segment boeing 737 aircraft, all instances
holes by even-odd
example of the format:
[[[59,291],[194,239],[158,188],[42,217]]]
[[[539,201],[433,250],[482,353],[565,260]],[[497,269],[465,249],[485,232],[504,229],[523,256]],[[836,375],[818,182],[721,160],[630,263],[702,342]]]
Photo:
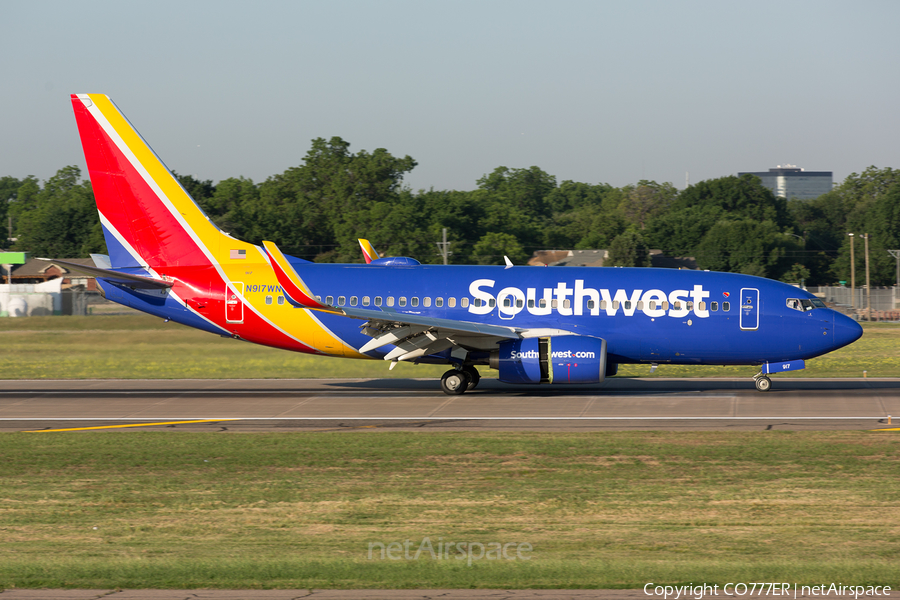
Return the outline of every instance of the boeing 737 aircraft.
[[[440,380],[444,392],[458,395],[479,384],[478,364],[498,369],[500,381],[519,384],[600,383],[623,363],[730,365],[762,365],[754,378],[757,390],[769,390],[771,373],[805,368],[804,361],[847,345],[863,335],[859,324],[827,307],[813,295],[784,283],[738,274],[642,268],[600,268],[504,266],[428,266],[406,257],[381,258],[367,241],[360,240],[366,264],[317,264],[283,254],[271,241],[258,246],[234,238],[212,223],[106,95],[80,93],[71,97],[109,255],[95,257],[96,268],[90,269],[109,300],[208,332],[293,351],[336,357],[446,364],[451,367]]]

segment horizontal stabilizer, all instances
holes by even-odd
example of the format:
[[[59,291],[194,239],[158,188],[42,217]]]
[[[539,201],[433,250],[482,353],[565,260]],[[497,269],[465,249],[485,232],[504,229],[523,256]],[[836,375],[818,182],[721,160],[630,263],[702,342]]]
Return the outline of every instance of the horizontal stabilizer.
[[[63,266],[69,269],[131,287],[145,289],[163,289],[172,287],[173,283],[165,281],[142,276],[119,272],[114,270],[88,266],[63,260],[44,258],[37,258],[40,260]]]

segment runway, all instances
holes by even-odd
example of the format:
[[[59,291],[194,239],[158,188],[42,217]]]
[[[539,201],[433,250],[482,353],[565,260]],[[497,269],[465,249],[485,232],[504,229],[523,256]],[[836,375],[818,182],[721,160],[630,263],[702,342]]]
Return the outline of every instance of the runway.
[[[254,432],[263,431],[457,431],[492,430],[575,431],[633,430],[792,430],[891,429],[900,427],[900,379],[775,379],[770,393],[756,392],[750,379],[658,379],[614,378],[599,386],[545,387],[508,385],[483,378],[477,389],[458,396],[445,396],[434,380],[403,379],[289,380],[90,380],[4,381],[0,393],[0,431],[60,430],[65,429],[129,431],[149,430]]]

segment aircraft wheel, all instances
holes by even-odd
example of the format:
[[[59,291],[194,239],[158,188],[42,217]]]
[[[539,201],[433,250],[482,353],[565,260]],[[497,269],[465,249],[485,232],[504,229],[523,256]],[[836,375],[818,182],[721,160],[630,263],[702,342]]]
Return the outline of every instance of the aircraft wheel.
[[[764,392],[769,390],[771,386],[771,381],[768,377],[763,376],[756,378],[755,383],[756,389],[761,392]]]
[[[469,385],[469,377],[465,372],[453,369],[444,373],[441,379],[441,387],[445,394],[452,395],[458,395],[465,392]]]
[[[480,380],[480,375],[477,369],[473,366],[470,365],[463,368],[463,371],[467,374],[469,381],[468,385],[467,390],[471,390],[476,388]]]

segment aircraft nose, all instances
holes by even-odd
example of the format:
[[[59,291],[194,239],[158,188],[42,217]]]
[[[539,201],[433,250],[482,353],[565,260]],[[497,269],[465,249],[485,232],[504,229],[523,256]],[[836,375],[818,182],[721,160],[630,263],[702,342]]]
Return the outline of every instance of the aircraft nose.
[[[863,334],[863,330],[859,323],[852,319],[838,312],[834,312],[833,337],[835,348],[839,348],[847,345],[859,339]]]

